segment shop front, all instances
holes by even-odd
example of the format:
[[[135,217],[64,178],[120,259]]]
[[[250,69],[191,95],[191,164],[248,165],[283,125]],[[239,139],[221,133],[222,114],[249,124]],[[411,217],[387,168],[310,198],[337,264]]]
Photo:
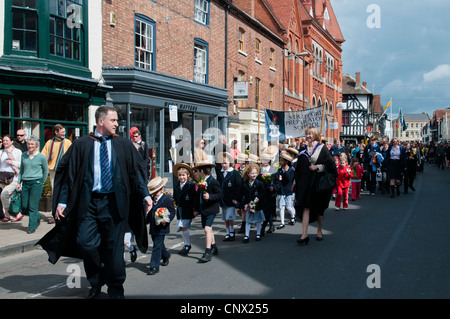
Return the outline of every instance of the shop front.
[[[67,138],[73,140],[88,133],[92,128],[89,122],[89,108],[104,104],[108,87],[101,84],[96,80],[92,79],[72,76],[52,71],[45,70],[15,69],[2,66],[0,70],[0,131],[2,136],[10,134],[15,137],[17,129],[25,129],[27,136],[34,135],[40,139],[41,149],[47,140],[52,137],[53,126],[58,123],[64,125],[66,129]]]
[[[227,90],[159,73],[131,68],[104,68],[103,77],[107,85],[112,87],[107,103],[119,109],[119,133],[125,137],[130,138],[129,132],[132,127],[136,127],[140,130],[143,140],[148,144],[150,161],[148,169],[148,178],[159,176],[169,178],[168,187],[173,186],[173,165],[182,162],[193,164],[193,152],[196,146],[196,140],[200,138],[206,141],[205,151],[213,161],[213,149],[220,135],[227,135],[227,110],[226,106],[229,102]]]

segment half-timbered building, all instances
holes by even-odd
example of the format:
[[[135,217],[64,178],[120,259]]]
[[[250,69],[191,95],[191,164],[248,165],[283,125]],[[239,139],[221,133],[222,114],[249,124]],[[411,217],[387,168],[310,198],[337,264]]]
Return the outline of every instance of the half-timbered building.
[[[367,89],[367,85],[364,81],[361,85],[360,78],[360,74],[358,71],[354,78],[347,74],[343,77],[342,92],[342,104],[343,102],[341,131],[340,135],[346,142],[346,144],[356,143],[360,143],[367,133],[367,128],[369,117],[369,113],[373,99],[373,94]]]

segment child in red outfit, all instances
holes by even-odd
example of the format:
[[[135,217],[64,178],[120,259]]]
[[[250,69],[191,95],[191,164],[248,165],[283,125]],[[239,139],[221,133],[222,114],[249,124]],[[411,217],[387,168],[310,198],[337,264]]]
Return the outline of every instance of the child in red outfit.
[[[353,158],[351,164],[351,183],[352,193],[351,197],[353,202],[356,199],[360,199],[361,181],[362,178],[364,173],[364,170],[359,161],[357,158]]]
[[[341,202],[343,198],[343,208],[346,210],[348,207],[348,194],[350,185],[351,171],[346,158],[340,158],[340,164],[337,171],[337,180],[336,184],[337,194],[335,204],[335,209],[338,210],[340,209]]]

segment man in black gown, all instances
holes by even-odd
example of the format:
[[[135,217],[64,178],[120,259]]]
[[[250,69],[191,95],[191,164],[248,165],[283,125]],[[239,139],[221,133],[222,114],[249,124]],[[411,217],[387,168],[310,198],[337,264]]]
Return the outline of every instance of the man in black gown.
[[[106,106],[98,107],[95,115],[97,126],[95,132],[75,140],[61,160],[56,173],[53,203],[53,214],[56,221],[56,226],[37,243],[47,251],[50,263],[56,263],[60,256],[82,258],[87,278],[92,287],[87,298],[94,298],[99,295],[104,284],[108,285],[108,294],[110,298],[124,298],[123,284],[126,278],[124,256],[124,233],[128,223],[135,235],[137,245],[144,254],[148,247],[148,241],[145,220],[145,214],[152,208],[152,203],[145,180],[145,162],[130,141],[115,134],[118,123],[118,114],[116,109]]]

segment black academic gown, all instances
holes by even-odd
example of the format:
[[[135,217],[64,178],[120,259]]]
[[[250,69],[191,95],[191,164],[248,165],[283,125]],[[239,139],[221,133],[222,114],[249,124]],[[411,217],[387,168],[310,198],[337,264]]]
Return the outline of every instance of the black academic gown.
[[[76,243],[76,238],[78,231],[78,220],[87,214],[92,192],[93,178],[93,168],[94,138],[91,134],[75,140],[71,146],[62,158],[57,168],[54,185],[52,214],[55,216],[57,205],[63,198],[67,198],[67,206],[64,212],[65,217],[55,223],[55,227],[46,234],[37,244],[47,251],[51,263],[56,263],[61,256],[82,258]],[[116,156],[112,157],[113,179],[118,216],[113,216],[116,223],[127,219],[129,225],[135,236],[136,243],[142,253],[146,253],[148,246],[147,227],[145,223],[145,209],[143,200],[149,194],[145,180],[145,163],[131,141],[115,135],[112,139],[112,145]]]

